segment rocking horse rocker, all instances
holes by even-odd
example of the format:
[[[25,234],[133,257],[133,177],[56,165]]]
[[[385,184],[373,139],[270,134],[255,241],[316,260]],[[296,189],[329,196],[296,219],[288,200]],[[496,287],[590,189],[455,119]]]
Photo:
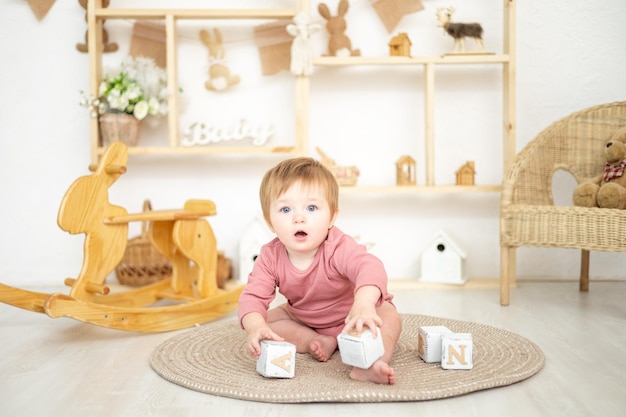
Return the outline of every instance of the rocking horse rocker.
[[[68,295],[58,293],[48,294],[29,291],[0,284],[0,302],[54,317],[69,317],[83,322],[114,329],[142,332],[158,332],[179,329],[210,321],[236,308],[243,285],[228,289],[219,289],[217,283],[217,243],[211,227],[204,217],[217,214],[214,203],[209,200],[188,200],[181,210],[159,210],[130,214],[122,207],[112,205],[108,199],[108,189],[126,170],[128,156],[127,147],[120,142],[113,142],[106,149],[94,173],[77,179],[68,189],[62,200],[58,214],[58,226],[71,234],[85,233],[83,265],[77,278],[67,278],[64,284],[71,287]],[[172,277],[135,289],[113,293],[103,282],[123,257],[128,237],[128,223],[133,221],[150,222],[150,232],[154,246],[172,262]]]

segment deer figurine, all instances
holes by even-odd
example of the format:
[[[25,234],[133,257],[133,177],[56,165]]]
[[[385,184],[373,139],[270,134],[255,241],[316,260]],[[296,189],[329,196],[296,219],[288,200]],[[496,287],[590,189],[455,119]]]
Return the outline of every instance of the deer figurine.
[[[482,38],[483,30],[482,26],[478,23],[455,23],[451,22],[451,18],[456,10],[453,6],[446,8],[438,8],[436,14],[438,21],[438,26],[443,27],[446,33],[454,38],[454,48],[453,52],[456,53],[459,46],[461,54],[465,52],[464,38],[469,37],[475,39],[475,50],[478,50],[478,46],[480,45],[482,51],[484,51],[484,43]]]

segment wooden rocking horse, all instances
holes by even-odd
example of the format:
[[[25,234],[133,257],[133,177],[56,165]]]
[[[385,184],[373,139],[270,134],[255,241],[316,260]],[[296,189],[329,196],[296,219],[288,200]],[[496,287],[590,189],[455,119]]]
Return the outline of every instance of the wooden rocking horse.
[[[217,214],[214,203],[209,200],[188,200],[180,210],[159,210],[130,214],[122,207],[112,205],[108,198],[108,189],[126,170],[128,155],[126,144],[114,141],[106,149],[94,173],[77,179],[69,188],[62,200],[58,215],[58,226],[71,234],[85,233],[83,265],[77,278],[67,278],[64,284],[71,287],[68,295],[58,293],[48,294],[29,291],[0,284],[0,301],[21,308],[46,314],[53,318],[68,317],[84,322],[108,328],[142,332],[155,332],[175,330],[210,321],[236,308],[243,285],[228,289],[219,289],[217,283],[217,244],[212,228],[204,217]],[[151,222],[150,233],[155,247],[172,262],[172,277],[135,289],[113,293],[104,281],[122,259],[128,238],[128,222]]]

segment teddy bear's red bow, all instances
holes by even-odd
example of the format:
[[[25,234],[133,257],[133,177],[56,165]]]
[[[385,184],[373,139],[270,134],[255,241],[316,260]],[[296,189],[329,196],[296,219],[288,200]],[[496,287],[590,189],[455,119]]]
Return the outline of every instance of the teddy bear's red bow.
[[[610,179],[617,178],[621,177],[623,175],[626,168],[626,159],[625,159],[615,164],[606,163],[604,172],[603,181],[609,181]]]

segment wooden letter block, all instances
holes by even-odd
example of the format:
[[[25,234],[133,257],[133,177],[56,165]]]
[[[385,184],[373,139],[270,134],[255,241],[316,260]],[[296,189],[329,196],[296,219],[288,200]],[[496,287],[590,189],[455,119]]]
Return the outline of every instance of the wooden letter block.
[[[442,347],[441,342],[443,334],[451,334],[453,332],[444,326],[420,326],[418,330],[418,354],[426,363],[441,362]]]
[[[295,374],[295,367],[296,349],[294,345],[288,342],[265,340],[261,341],[261,354],[257,362],[257,372],[265,377],[280,378],[293,378]]]
[[[442,352],[441,365],[443,369],[473,369],[473,362],[472,358],[473,354],[472,335],[468,333],[457,333],[455,334],[446,334],[442,336]]]
[[[360,333],[354,331],[347,334],[343,333],[337,336],[338,344],[342,361],[345,364],[364,369],[367,369],[384,354],[384,348],[380,329],[377,329],[377,335],[375,339],[370,329],[367,329]]]

